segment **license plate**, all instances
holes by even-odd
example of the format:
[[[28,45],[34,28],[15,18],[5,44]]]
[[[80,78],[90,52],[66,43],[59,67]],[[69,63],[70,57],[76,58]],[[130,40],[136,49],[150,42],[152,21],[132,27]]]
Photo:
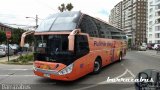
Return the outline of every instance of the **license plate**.
[[[50,74],[44,74],[44,77],[50,77]]]

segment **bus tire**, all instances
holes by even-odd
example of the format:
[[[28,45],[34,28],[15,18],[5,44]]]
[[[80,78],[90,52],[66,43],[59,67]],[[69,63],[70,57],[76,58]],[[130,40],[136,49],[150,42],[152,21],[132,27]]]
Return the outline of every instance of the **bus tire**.
[[[120,52],[119,57],[119,62],[123,61],[122,60],[122,52]]]
[[[101,69],[101,65],[102,67],[101,63],[101,59],[99,58],[97,58],[94,63],[94,65],[93,74],[97,74],[100,73]]]

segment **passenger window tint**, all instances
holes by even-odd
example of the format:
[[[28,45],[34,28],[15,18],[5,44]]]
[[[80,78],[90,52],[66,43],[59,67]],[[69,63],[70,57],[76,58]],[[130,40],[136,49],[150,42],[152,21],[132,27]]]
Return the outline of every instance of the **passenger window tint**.
[[[94,22],[91,17],[85,15],[82,20],[80,24],[79,29],[80,27],[83,33],[87,33],[92,37],[99,37],[98,34],[99,36],[97,28]]]
[[[85,54],[89,52],[89,48],[87,36],[83,35],[76,35],[76,52],[80,54]]]
[[[100,20],[94,18],[87,15],[84,15],[81,21],[79,26],[77,27],[80,28],[83,33],[87,33],[92,37],[106,38],[113,39],[123,39],[122,36],[125,36],[121,34],[125,33],[123,31],[108,24]]]

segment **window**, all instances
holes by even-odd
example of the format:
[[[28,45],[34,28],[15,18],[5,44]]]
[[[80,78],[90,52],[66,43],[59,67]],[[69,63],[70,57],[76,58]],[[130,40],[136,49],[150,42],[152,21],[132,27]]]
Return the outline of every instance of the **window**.
[[[160,40],[155,40],[155,43],[160,43]]]
[[[137,2],[135,1],[137,0],[133,0],[133,3]]]
[[[92,37],[99,37],[98,30],[95,23],[94,22],[91,18],[91,17],[85,15],[82,20],[79,27],[80,29],[81,27],[81,31],[85,33],[87,33]]]
[[[156,26],[155,29],[155,31],[160,31],[160,26]]]
[[[159,11],[155,13],[155,16],[160,16],[160,11]]]
[[[78,12],[71,12],[73,13],[69,12],[64,12],[66,13],[60,13],[54,14],[50,16],[41,23],[37,30],[38,31],[61,31],[68,30],[66,31],[70,30],[74,30],[75,29],[80,17],[80,13]]]
[[[154,4],[153,3],[153,1],[149,2],[150,5]]]
[[[156,9],[160,9],[160,4],[159,4],[157,5],[156,5],[155,9],[158,10]]]
[[[156,20],[155,21],[156,24],[160,23],[160,18]]]
[[[80,55],[84,54],[83,55],[89,52],[89,48],[87,36],[83,35],[76,35],[76,53],[80,54]]]
[[[152,43],[152,41],[149,41],[149,43]]]
[[[154,1],[159,2],[160,0],[156,0]]]
[[[160,33],[156,33],[155,36],[155,38],[160,38]]]
[[[153,10],[153,8],[151,8],[150,7],[149,12],[152,12]]]
[[[149,38],[152,38],[152,34],[149,34]]]
[[[152,18],[152,15],[149,15],[149,18]]]

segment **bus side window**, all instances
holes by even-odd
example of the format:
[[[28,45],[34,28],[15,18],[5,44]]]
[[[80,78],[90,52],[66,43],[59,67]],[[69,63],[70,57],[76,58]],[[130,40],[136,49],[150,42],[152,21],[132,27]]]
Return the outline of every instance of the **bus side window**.
[[[81,54],[85,54],[89,52],[89,47],[88,43],[87,36],[83,35],[77,35],[76,38],[76,52]]]
[[[83,33],[87,33],[92,37],[99,37],[98,32],[96,25],[92,19],[92,18],[86,15],[82,18],[82,20],[79,26],[79,27]]]

